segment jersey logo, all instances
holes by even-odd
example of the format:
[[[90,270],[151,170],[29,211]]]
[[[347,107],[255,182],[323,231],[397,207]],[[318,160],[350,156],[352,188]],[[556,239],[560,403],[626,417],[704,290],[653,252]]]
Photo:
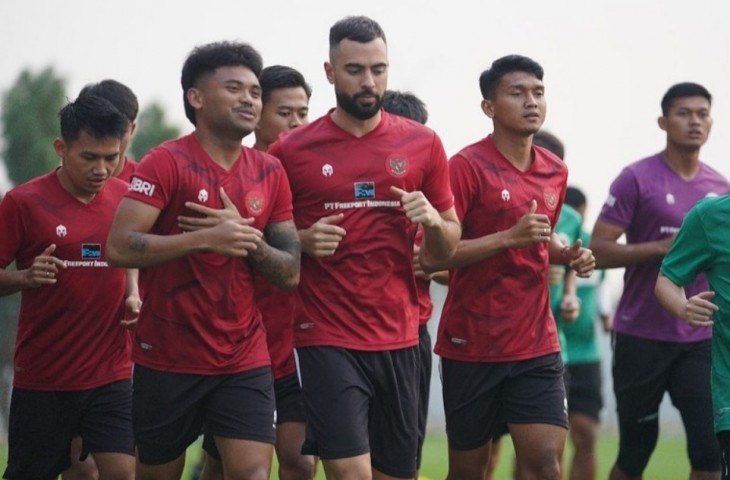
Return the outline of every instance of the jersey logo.
[[[354,182],[354,192],[355,198],[360,199],[371,198],[375,198],[375,183],[371,181],[367,182]]]
[[[675,203],[675,198],[673,194],[669,193],[667,193],[666,196],[666,203],[669,205],[674,205]]]
[[[261,193],[257,191],[253,191],[248,193],[245,198],[246,205],[251,214],[255,216],[261,213],[264,207],[264,199]]]
[[[81,259],[101,259],[101,244],[82,244],[81,251]]]
[[[609,207],[613,207],[614,206],[616,201],[616,197],[610,194],[606,197],[605,204],[606,205]]]
[[[145,195],[150,197],[154,194],[155,186],[148,182],[144,181],[137,177],[133,177],[130,183],[129,188],[130,191],[137,192]]]
[[[209,196],[208,192],[204,189],[201,189],[198,194],[198,201],[202,203],[206,203],[209,197]]]
[[[544,198],[546,205],[549,210],[554,210],[557,206],[558,202],[558,198],[557,191],[553,188],[548,188],[544,190]]]
[[[68,232],[66,226],[65,226],[61,224],[56,227],[56,232],[57,236],[62,238],[66,236]]]
[[[501,192],[501,197],[504,202],[506,202],[510,200],[510,193],[507,189],[503,189]]]
[[[326,177],[329,177],[333,175],[333,166],[329,164],[326,164],[322,166],[322,175]]]
[[[390,155],[386,160],[386,169],[391,176],[400,177],[404,176],[407,172],[408,162],[406,158],[401,154]]]

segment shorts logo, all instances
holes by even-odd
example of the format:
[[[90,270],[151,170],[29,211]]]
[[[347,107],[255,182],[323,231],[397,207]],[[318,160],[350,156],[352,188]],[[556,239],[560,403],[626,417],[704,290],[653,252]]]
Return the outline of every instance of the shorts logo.
[[[557,206],[558,202],[558,198],[557,191],[553,188],[548,188],[544,190],[544,199],[547,206],[549,210],[554,210]]]
[[[510,200],[511,196],[510,197],[510,193],[507,189],[503,189],[501,192],[501,197],[504,202],[506,202]]]
[[[404,176],[407,172],[408,162],[406,158],[401,154],[396,154],[388,157],[386,161],[386,169],[391,176],[400,177]]]
[[[137,177],[133,177],[130,183],[129,188],[130,191],[137,192],[145,195],[150,197],[154,194],[155,186],[148,182],[144,181]]]
[[[354,194],[356,199],[375,198],[375,186],[374,182],[371,181],[367,182],[354,182]]]
[[[81,251],[81,259],[101,259],[101,244],[82,244]]]
[[[204,189],[201,189],[198,194],[198,201],[202,203],[206,203],[209,197],[209,196],[208,192]]]
[[[62,238],[66,236],[68,232],[66,226],[59,224],[56,228],[56,234],[57,236]]]
[[[260,214],[264,207],[264,201],[263,196],[259,191],[254,191],[248,193],[245,198],[246,207],[250,212],[253,216]]]
[[[322,166],[322,175],[326,177],[331,177],[333,174],[333,166],[329,164],[326,164]]]

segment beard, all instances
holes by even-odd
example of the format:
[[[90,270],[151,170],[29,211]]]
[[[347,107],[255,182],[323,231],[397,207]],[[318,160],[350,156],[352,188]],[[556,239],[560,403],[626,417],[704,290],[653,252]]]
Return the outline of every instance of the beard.
[[[351,97],[342,92],[336,91],[336,95],[337,105],[341,107],[346,112],[353,117],[360,120],[368,120],[377,114],[380,110],[382,106],[383,100],[382,96],[375,96],[375,100],[374,103],[368,106],[361,105],[358,101],[359,97],[366,95],[374,95],[374,92],[361,92]]]

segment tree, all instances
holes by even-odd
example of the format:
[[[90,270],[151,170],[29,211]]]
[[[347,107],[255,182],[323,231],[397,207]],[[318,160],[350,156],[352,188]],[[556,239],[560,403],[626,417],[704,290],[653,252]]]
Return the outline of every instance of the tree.
[[[167,140],[175,138],[180,135],[180,129],[167,123],[165,119],[165,114],[161,105],[155,102],[151,104],[142,110],[137,120],[137,125],[133,139],[129,150],[132,158],[139,160],[152,148]]]
[[[0,117],[5,144],[2,155],[11,181],[16,185],[49,171],[59,164],[59,160],[52,147],[53,140],[59,136],[58,112],[66,104],[66,80],[57,76],[53,68],[49,66],[36,75],[27,69],[21,72],[14,84],[3,96],[2,111]]]

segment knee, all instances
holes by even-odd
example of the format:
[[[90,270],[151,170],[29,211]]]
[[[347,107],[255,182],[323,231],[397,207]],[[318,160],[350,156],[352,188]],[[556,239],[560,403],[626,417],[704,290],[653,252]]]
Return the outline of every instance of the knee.
[[[290,458],[285,460],[279,458],[279,478],[282,480],[310,480],[314,478],[316,471],[316,464],[315,457],[308,455],[297,455],[295,459]]]

